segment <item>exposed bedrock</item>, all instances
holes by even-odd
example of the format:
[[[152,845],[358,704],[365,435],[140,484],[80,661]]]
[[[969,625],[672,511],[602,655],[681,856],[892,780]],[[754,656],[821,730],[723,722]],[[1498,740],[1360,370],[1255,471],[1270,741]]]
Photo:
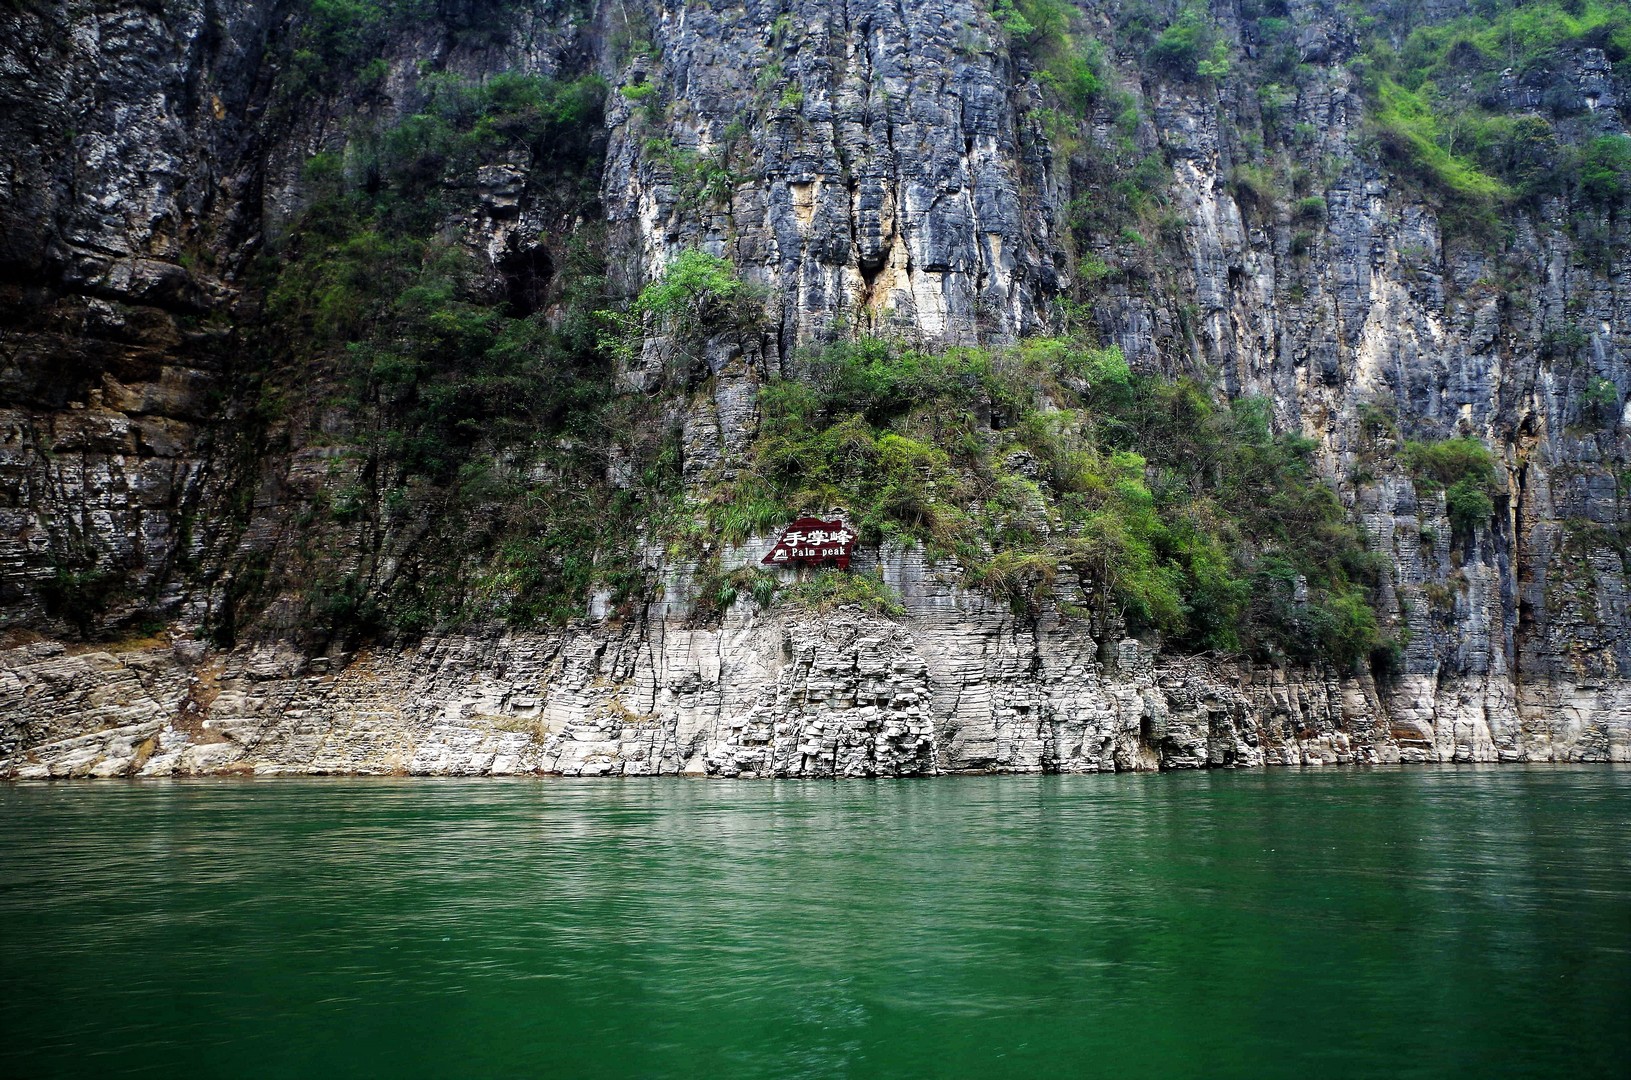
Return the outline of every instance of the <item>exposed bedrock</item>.
[[[7,717],[0,775],[31,777],[332,773],[792,776],[818,777],[1422,762],[1631,761],[1631,695],[1622,683],[1559,679],[1520,689],[1502,675],[1406,676],[1383,700],[1372,680],[1151,653],[1136,640],[1102,643],[1079,624],[1020,621],[945,584],[919,558],[889,558],[884,569],[910,605],[898,620],[845,610],[824,614],[761,612],[745,599],[710,629],[675,618],[588,625],[550,633],[433,636],[413,647],[313,658],[289,647],[265,646],[218,656],[189,641],[114,653],[41,641],[0,652],[0,715]]]
[[[1495,247],[1455,240],[1441,200],[1377,155],[1353,61],[1362,35],[1352,12],[1315,0],[1284,5],[1301,72],[1271,124],[1253,64],[1261,45],[1237,3],[1212,5],[1235,70],[1220,81],[1175,79],[1113,40],[1113,4],[1083,3],[1077,36],[1107,42],[1109,86],[1070,141],[1053,137],[1035,67],[974,0],[444,4],[441,16],[393,32],[369,84],[288,92],[289,35],[301,5],[235,1],[26,3],[0,13],[0,643],[0,775],[148,775],[207,772],[628,773],[821,776],[1399,761],[1631,760],[1631,607],[1628,601],[1631,212],[1552,193],[1503,210]],[[757,423],[755,389],[806,345],[860,330],[943,344],[1002,344],[1045,329],[1087,265],[1111,270],[1084,295],[1086,317],[1138,367],[1211,378],[1221,394],[1266,396],[1278,427],[1314,439],[1319,466],[1386,562],[1377,611],[1404,650],[1390,680],[1183,656],[1057,615],[1021,620],[913,552],[866,553],[906,602],[901,617],[736,608],[702,619],[680,598],[688,567],[654,561],[669,598],[536,634],[479,628],[313,657],[289,642],[292,586],[270,598],[234,649],[207,647],[191,633],[280,571],[318,491],[350,481],[344,416],[251,429],[242,360],[260,303],[253,262],[303,205],[302,167],[317,151],[343,152],[351,125],[417,108],[409,88],[421,68],[479,80],[504,71],[598,73],[609,83],[601,195],[614,289],[631,296],[681,250],[723,254],[769,297],[770,325],[760,340],[710,342],[707,388],[683,401],[685,475],[692,480],[739,459]],[[449,198],[448,225],[482,261],[495,293],[547,279],[554,265],[536,239],[559,223],[527,160],[488,161]],[[1543,117],[1571,144],[1626,132],[1627,75],[1596,47],[1581,47],[1534,77],[1509,72],[1494,103],[1515,117]],[[1469,531],[1453,526],[1444,493],[1421,485],[1398,463],[1403,440],[1458,436],[1491,446],[1506,490],[1491,520]],[[1073,203],[1106,199],[1114,157],[1158,161],[1164,202],[1157,229],[1072,230]],[[362,533],[326,553],[336,568],[399,574],[438,552]],[[1269,148],[1303,171],[1304,196],[1265,199],[1243,181]],[[82,642],[152,616],[173,644]],[[698,159],[726,163],[703,191],[689,169]],[[621,91],[651,82],[660,110]],[[651,48],[629,48],[630,12]]]

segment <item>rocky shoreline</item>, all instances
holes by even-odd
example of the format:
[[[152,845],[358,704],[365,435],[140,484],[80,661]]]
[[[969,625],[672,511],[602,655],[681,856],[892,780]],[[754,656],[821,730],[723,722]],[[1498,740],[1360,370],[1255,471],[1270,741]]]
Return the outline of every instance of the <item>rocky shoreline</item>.
[[[0,317],[0,777],[306,773],[839,776],[1410,761],[1631,761],[1631,373],[1631,226],[1614,168],[1564,182],[1572,161],[1628,144],[1626,63],[1571,32],[1539,63],[1490,72],[1475,107],[1537,154],[1532,195],[1491,203],[1483,235],[1449,192],[1378,135],[1390,117],[1363,73],[1394,52],[1355,10],[1302,0],[1267,18],[1220,6],[1207,25],[1230,62],[1181,72],[1156,62],[1115,5],[1077,4],[1050,53],[974,0],[781,4],[444,4],[437,18],[393,20],[379,4],[340,5],[370,18],[330,26],[310,4],[68,2],[0,10]],[[619,312],[683,252],[723,256],[766,303],[764,325],[713,330],[683,378],[660,334],[595,369],[606,393],[649,395],[652,418],[593,462],[616,494],[661,459],[698,503],[748,462],[764,386],[801,372],[800,351],[850,332],[904,337],[927,348],[1004,347],[1074,320],[1139,370],[1200,379],[1218,399],[1260,398],[1276,433],[1295,436],[1378,562],[1371,607],[1392,651],[1375,677],[1166,654],[1154,640],[1048,613],[1028,619],[905,553],[874,553],[859,562],[903,598],[900,618],[739,604],[704,616],[686,607],[697,570],[648,556],[636,614],[616,617],[603,601],[560,630],[463,629],[384,648],[524,591],[500,544],[574,518],[571,507],[505,534],[498,508],[571,488],[569,437],[506,413],[532,439],[455,448],[442,472],[501,478],[517,496],[469,494],[380,449],[407,406],[402,387],[352,395],[351,331],[279,340],[263,272],[331,244],[305,226],[324,182],[361,192],[388,134],[419,130],[433,89],[581,85],[605,89],[576,167],[554,160],[551,139],[470,143],[467,168],[421,163],[439,215],[414,242],[453,237],[474,278],[459,303],[565,321],[569,263]],[[1454,439],[1486,446],[1494,465],[1484,506],[1458,522],[1444,489],[1406,467],[1408,448]],[[1047,62],[1068,43],[1101,87],[1067,108]],[[544,581],[577,542],[564,533],[525,568]],[[289,294],[308,299],[349,265],[340,260]],[[1460,1],[1432,8],[1431,22],[1484,16]],[[444,594],[403,617],[421,584],[443,577]],[[385,614],[367,627],[338,619],[372,603]],[[87,644],[164,626],[165,640]],[[369,217],[347,243],[379,245]]]
[[[918,776],[968,772],[1084,772],[1222,767],[1440,762],[1631,761],[1631,689],[1623,683],[1526,688],[1507,679],[1404,677],[1382,689],[1373,680],[1207,659],[1158,657],[1128,638],[1106,658],[1079,626],[1022,624],[999,616],[896,622],[852,609],[823,614],[745,611],[743,604],[712,629],[658,622],[561,632],[434,636],[410,648],[311,659],[279,645],[217,653],[192,642],[156,643],[119,652],[42,640],[0,651],[0,778],[319,774],[790,777]]]

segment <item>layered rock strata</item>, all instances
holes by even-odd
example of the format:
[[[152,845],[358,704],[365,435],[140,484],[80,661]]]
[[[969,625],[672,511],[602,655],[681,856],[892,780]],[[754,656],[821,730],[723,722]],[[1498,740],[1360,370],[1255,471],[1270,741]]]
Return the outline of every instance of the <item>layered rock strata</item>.
[[[192,775],[202,773],[500,775],[517,774],[832,777],[1420,762],[1631,761],[1631,736],[1623,722],[1631,697],[1624,685],[1550,681],[1542,691],[1516,694],[1505,680],[1473,676],[1427,687],[1412,681],[1383,694],[1370,680],[1209,659],[1161,657],[1128,638],[1108,648],[1082,624],[1019,621],[942,582],[920,559],[898,554],[882,567],[910,605],[898,620],[846,609],[823,615],[760,610],[744,599],[709,629],[673,617],[579,626],[551,633],[433,636],[413,647],[313,658],[287,647],[246,648],[222,657],[189,642],[111,653],[39,641],[0,652],[0,713],[7,717],[0,774],[23,778]]]
[[[13,644],[0,657],[0,769],[12,776],[165,774],[223,770],[835,775],[1402,760],[1626,760],[1631,751],[1631,624],[1626,557],[1631,213],[1550,196],[1510,212],[1502,252],[1446,241],[1441,202],[1367,151],[1354,14],[1303,0],[1285,6],[1306,72],[1270,131],[1261,93],[1243,78],[1184,82],[1110,50],[1115,91],[1095,105],[1079,147],[1050,140],[1044,87],[989,13],[964,0],[514,7],[485,38],[432,21],[393,34],[372,87],[278,98],[294,8],[238,1],[153,5],[65,1],[7,7],[0,22],[0,602]],[[342,147],[352,118],[400,111],[419,65],[479,79],[500,71],[598,70],[612,87],[601,192],[621,286],[630,295],[679,250],[725,254],[772,297],[774,329],[763,342],[714,342],[710,393],[691,402],[685,425],[688,476],[726,465],[752,432],[757,381],[791,366],[796,347],[858,328],[944,343],[1001,343],[1040,329],[1086,255],[1114,269],[1088,305],[1099,332],[1142,367],[1216,374],[1223,393],[1266,395],[1280,427],[1315,439],[1319,464],[1387,561],[1380,611],[1405,648],[1391,682],[1170,656],[1099,626],[1016,620],[907,553],[880,558],[908,603],[901,618],[732,610],[715,626],[673,601],[532,636],[476,630],[394,647],[311,658],[278,641],[280,602],[237,650],[212,651],[188,636],[299,534],[300,498],[339,468],[332,448],[290,433],[246,447],[235,364],[256,303],[248,260],[300,207],[300,166],[314,151]],[[1513,115],[1552,115],[1577,140],[1626,132],[1626,80],[1597,48],[1580,48],[1537,81],[1510,72],[1499,91]],[[1397,464],[1403,431],[1417,437],[1475,436],[1495,449],[1507,488],[1493,521],[1456,540],[1443,494],[1423,489]],[[1070,236],[1071,201],[1101,197],[1088,181],[1101,157],[1156,154],[1170,175],[1161,234]],[[455,225],[494,269],[542,227],[523,162],[484,167]],[[160,611],[179,645],[111,653],[71,642],[96,627],[51,592],[65,574],[121,584],[108,621]],[[1237,180],[1266,141],[1306,163],[1318,218],[1252,196]],[[688,154],[726,162],[727,188],[700,198],[676,166]],[[1238,59],[1260,47],[1240,11],[1225,3],[1212,13]],[[1107,6],[1086,4],[1080,33],[1114,40]],[[647,81],[660,88],[660,121],[618,91]],[[1580,404],[1586,387],[1608,385],[1615,405],[1595,419]],[[630,9],[651,48],[626,47]]]

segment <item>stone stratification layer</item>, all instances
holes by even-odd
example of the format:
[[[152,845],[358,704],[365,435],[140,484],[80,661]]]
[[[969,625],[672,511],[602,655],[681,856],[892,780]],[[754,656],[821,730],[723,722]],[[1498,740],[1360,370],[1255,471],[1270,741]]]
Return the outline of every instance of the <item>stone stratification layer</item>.
[[[20,776],[257,772],[512,772],[833,775],[1411,760],[1631,760],[1624,472],[1631,446],[1624,414],[1583,424],[1579,399],[1588,377],[1628,391],[1631,213],[1550,196],[1507,212],[1502,255],[1444,241],[1442,204],[1368,151],[1353,14],[1318,2],[1286,5],[1304,72],[1276,127],[1299,132],[1299,156],[1318,165],[1318,222],[1257,204],[1236,179],[1269,129],[1258,89],[1243,77],[1260,42],[1232,7],[1212,12],[1240,70],[1217,83],[1179,80],[1111,47],[1111,73],[1142,118],[1124,139],[1171,170],[1161,235],[1069,237],[1072,200],[1093,199],[1091,157],[1118,137],[1118,105],[1106,95],[1085,122],[1085,149],[1050,141],[1044,88],[989,15],[969,2],[634,5],[651,50],[617,45],[627,6],[510,5],[496,34],[459,33],[434,21],[393,31],[365,106],[355,89],[279,98],[294,7],[238,1],[152,5],[68,1],[0,12],[0,607],[9,630],[0,660],[0,774]],[[1216,373],[1224,392],[1269,397],[1277,424],[1318,441],[1317,459],[1386,561],[1382,615],[1409,638],[1389,681],[1166,655],[1059,617],[1019,620],[910,551],[867,556],[906,601],[899,618],[733,608],[710,625],[678,598],[546,633],[471,632],[313,658],[279,638],[279,604],[235,650],[212,650],[185,637],[258,558],[299,533],[294,495],[321,481],[333,455],[295,433],[249,457],[227,436],[250,258],[299,209],[301,165],[317,150],[339,146],[359,110],[387,114],[420,63],[478,80],[497,71],[599,71],[611,85],[601,197],[621,284],[630,294],[677,250],[723,253],[775,299],[776,325],[762,340],[711,343],[709,393],[691,400],[683,422],[688,476],[728,462],[754,430],[754,388],[837,323],[944,343],[1001,343],[1041,329],[1084,255],[1123,269],[1092,293],[1091,319],[1137,366]],[[1421,434],[1471,434],[1493,447],[1508,491],[1496,520],[1455,544],[1445,501],[1378,456],[1367,411],[1379,405]],[[66,641],[73,627],[45,601],[65,551],[119,570],[127,591],[176,618],[174,644],[110,651]],[[1495,103],[1515,115],[1554,115],[1578,139],[1625,133],[1626,80],[1597,48],[1562,55],[1540,83],[1512,74]],[[545,227],[525,161],[484,165],[456,225],[493,267]],[[733,142],[733,185],[700,202],[654,135],[704,158]],[[662,88],[662,132],[619,87],[646,81]],[[1113,40],[1110,10],[1087,4],[1079,34]],[[655,379],[661,351],[649,348],[627,380]],[[687,568],[662,566],[680,597]]]

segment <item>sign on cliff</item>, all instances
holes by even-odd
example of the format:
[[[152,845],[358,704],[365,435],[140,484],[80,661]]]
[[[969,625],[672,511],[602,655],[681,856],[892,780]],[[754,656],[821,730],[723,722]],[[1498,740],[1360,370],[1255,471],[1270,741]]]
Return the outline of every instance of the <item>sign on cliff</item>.
[[[831,560],[836,562],[839,568],[847,569],[857,534],[838,520],[828,522],[810,517],[802,517],[791,523],[782,533],[778,541],[764,557],[762,563],[772,565],[800,564],[813,565]]]

